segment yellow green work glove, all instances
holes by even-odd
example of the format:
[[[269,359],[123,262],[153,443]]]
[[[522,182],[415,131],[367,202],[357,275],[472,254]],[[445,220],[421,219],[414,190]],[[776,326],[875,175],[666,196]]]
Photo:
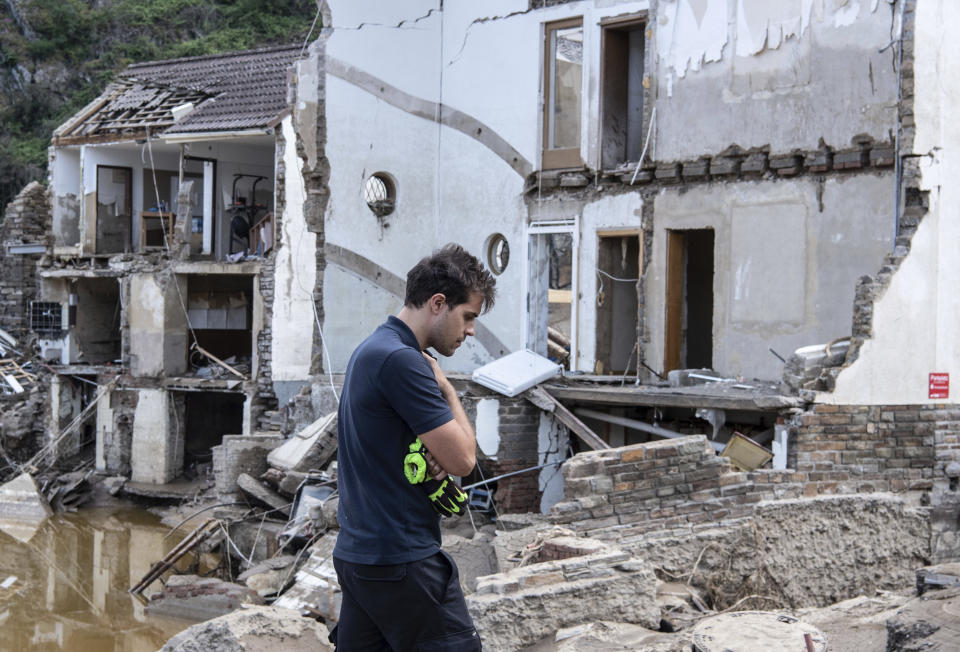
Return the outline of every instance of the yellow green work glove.
[[[403,466],[405,478],[412,484],[419,485],[423,487],[435,511],[440,515],[445,517],[458,515],[462,514],[468,497],[449,476],[441,480],[433,479],[427,475],[427,462],[425,456],[427,450],[418,437],[409,447],[409,451],[404,460]]]
[[[461,515],[468,498],[451,477],[447,476],[442,480],[428,479],[423,485],[434,509],[440,516],[447,517]]]

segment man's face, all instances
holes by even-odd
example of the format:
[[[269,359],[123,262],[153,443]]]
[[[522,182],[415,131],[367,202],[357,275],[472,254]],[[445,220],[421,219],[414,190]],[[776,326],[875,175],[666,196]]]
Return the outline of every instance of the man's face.
[[[453,307],[445,303],[435,321],[430,331],[430,340],[428,345],[444,356],[451,356],[468,336],[473,336],[476,317],[480,314],[483,304],[483,294],[472,292],[468,301]]]

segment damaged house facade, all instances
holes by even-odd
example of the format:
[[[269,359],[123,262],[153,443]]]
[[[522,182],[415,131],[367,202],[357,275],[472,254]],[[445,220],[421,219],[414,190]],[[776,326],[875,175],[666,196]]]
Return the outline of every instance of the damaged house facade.
[[[49,153],[50,182],[46,200],[39,184],[29,187],[10,207],[4,227],[47,222],[48,233],[20,235],[6,247],[4,266],[18,265],[22,291],[5,304],[5,327],[18,338],[32,335],[40,356],[54,373],[50,382],[47,439],[56,443],[58,455],[68,455],[83,442],[96,442],[96,469],[129,476],[135,485],[163,485],[182,477],[186,466],[207,461],[225,434],[251,433],[271,414],[288,383],[302,384],[310,375],[311,343],[284,330],[292,310],[313,313],[314,273],[301,274],[291,286],[293,257],[310,255],[306,270],[314,269],[313,235],[306,232],[302,208],[304,192],[292,129],[296,119],[315,123],[315,97],[297,97],[297,81],[304,48],[298,45],[231,54],[131,65],[95,100],[54,132]],[[283,347],[273,347],[274,336],[288,340]]]
[[[607,2],[404,3],[332,1],[325,3],[324,32],[318,44],[323,98],[317,133],[327,172],[316,191],[322,213],[322,298],[326,372],[342,372],[355,345],[401,303],[404,274],[426,251],[451,240],[481,254],[498,277],[498,303],[445,368],[465,372],[522,347],[559,359],[572,373],[566,381],[544,385],[614,447],[647,442],[651,432],[708,433],[719,451],[735,428],[774,450],[774,470],[755,477],[729,476],[737,494],[764,483],[771,498],[883,490],[924,492],[953,516],[957,425],[948,384],[960,356],[952,330],[957,303],[947,297],[957,277],[956,256],[948,251],[957,219],[944,177],[955,163],[957,138],[945,114],[957,81],[944,65],[951,50],[945,28],[956,12],[948,3],[864,0],[769,3],[724,0]],[[546,414],[464,383],[485,467],[501,473],[564,457],[567,441]],[[703,483],[681,483],[676,495],[628,517],[604,502],[582,527],[623,528],[640,518],[687,523],[674,509]],[[528,484],[515,508],[547,509],[561,497],[554,468],[515,482]],[[689,369],[720,382],[690,387],[655,387],[673,371]],[[605,478],[586,492],[629,491],[629,479]],[[617,388],[587,381],[624,377],[639,383]]]

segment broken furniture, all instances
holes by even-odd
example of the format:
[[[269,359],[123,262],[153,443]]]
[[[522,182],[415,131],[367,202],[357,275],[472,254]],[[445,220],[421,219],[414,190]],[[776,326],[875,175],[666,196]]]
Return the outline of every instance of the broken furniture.
[[[22,366],[12,359],[0,359],[0,377],[3,381],[0,385],[0,389],[5,394],[15,393],[19,394],[24,392],[26,387],[37,381],[37,376],[24,370]]]
[[[140,216],[140,227],[138,251],[142,252],[152,249],[159,249],[164,248],[165,244],[172,241],[174,225],[176,216],[173,212],[141,211]]]

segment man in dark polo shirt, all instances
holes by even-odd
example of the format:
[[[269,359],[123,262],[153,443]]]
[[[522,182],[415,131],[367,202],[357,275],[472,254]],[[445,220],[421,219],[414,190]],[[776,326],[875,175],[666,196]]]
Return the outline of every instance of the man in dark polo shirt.
[[[474,330],[475,318],[493,305],[495,280],[477,259],[458,245],[450,244],[423,259],[408,272],[404,306],[397,316],[391,316],[355,350],[349,362],[339,407],[338,440],[339,535],[334,552],[334,562],[343,594],[340,620],[331,637],[338,649],[351,652],[369,650],[481,650],[480,641],[466,607],[454,561],[441,549],[439,518],[422,486],[411,484],[404,475],[404,460],[418,436],[426,448],[429,474],[439,480],[447,473],[461,477],[471,472],[475,464],[475,435],[453,387],[426,348],[449,357]]]

